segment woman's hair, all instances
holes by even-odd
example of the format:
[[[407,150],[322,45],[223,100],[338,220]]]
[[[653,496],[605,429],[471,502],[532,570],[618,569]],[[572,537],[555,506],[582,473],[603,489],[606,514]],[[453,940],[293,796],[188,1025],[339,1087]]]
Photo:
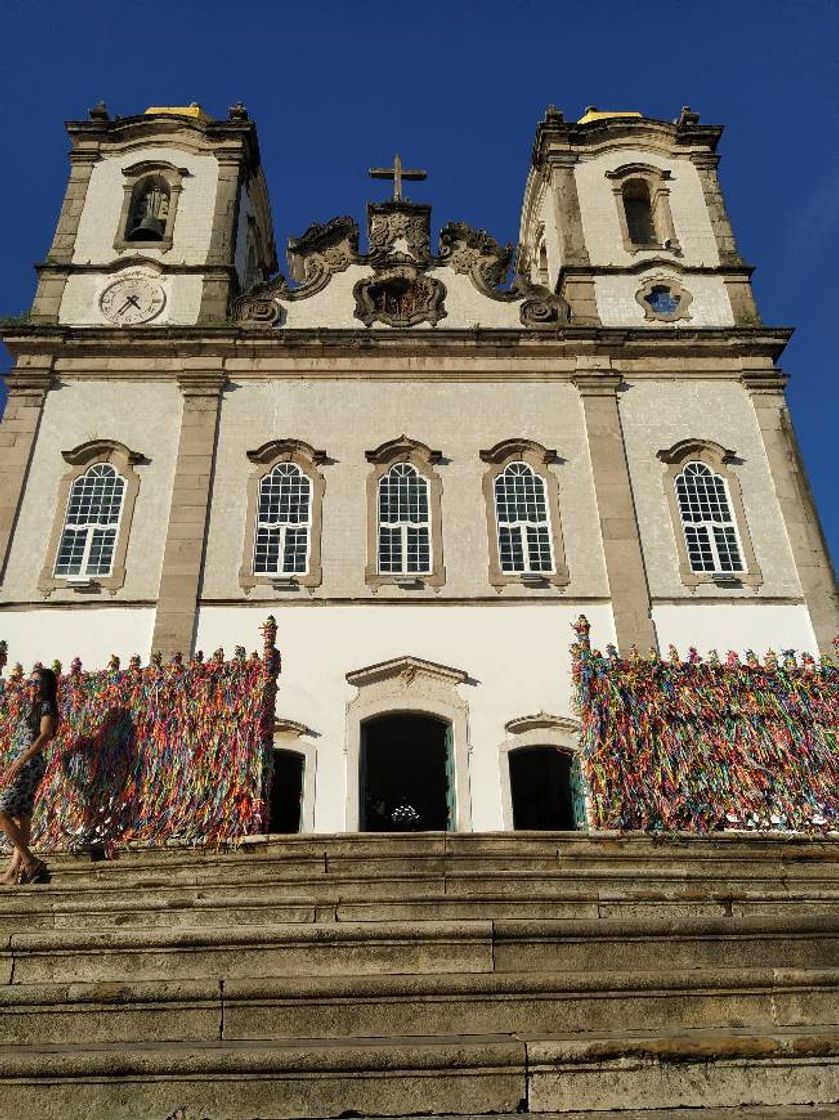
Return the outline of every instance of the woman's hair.
[[[50,701],[55,709],[56,719],[58,715],[57,689],[58,683],[56,674],[52,669],[42,667],[34,671],[38,678],[38,694],[32,705],[29,718],[29,723],[34,732],[39,728],[41,716],[41,705],[43,701]]]
[[[39,700],[48,700],[57,706],[57,691],[58,683],[56,674],[52,669],[46,668],[40,668],[36,671],[40,680],[39,687]]]

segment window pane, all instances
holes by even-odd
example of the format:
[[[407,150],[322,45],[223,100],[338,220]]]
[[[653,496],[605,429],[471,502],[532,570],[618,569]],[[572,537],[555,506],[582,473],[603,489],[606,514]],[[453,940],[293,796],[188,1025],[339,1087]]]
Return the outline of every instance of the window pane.
[[[260,526],[257,531],[254,558],[254,573],[276,573],[278,569],[279,553],[281,533],[280,528],[266,528]]]
[[[86,569],[86,575],[109,575],[111,571],[113,554],[116,537],[116,530],[95,528],[92,532],[91,546]]]
[[[296,573],[298,574],[305,573],[307,556],[308,532],[306,528],[289,529],[286,530],[283,572],[290,574]]]
[[[80,573],[81,567],[88,531],[82,528],[81,532],[69,527],[64,530],[59,547],[55,571],[55,575],[76,575]]]
[[[684,529],[686,545],[692,570],[703,572],[731,572],[744,570],[725,480],[702,462],[687,463],[675,480],[675,490]]]
[[[384,573],[398,573],[402,571],[402,552],[401,531],[397,528],[389,528],[382,526],[379,532],[379,572]]]
[[[414,573],[426,573],[430,571],[430,551],[429,532],[427,527],[408,527],[407,532],[407,571]]]
[[[499,529],[499,544],[501,567],[502,572],[521,572],[525,570],[524,554],[521,529],[517,527],[511,528],[502,525]]]
[[[498,522],[500,563],[502,572],[553,571],[552,544],[547,509],[546,484],[526,463],[516,462],[509,465],[495,480],[496,509]]]
[[[259,521],[260,525],[301,524],[309,524],[310,514],[311,482],[299,468],[292,464],[279,464],[260,482],[259,509]]]
[[[111,574],[118,527],[125,490],[125,481],[109,463],[97,463],[73,482],[70,492],[64,529],[58,551],[54,573],[59,576],[106,576]],[[85,551],[89,542],[89,551],[85,560]]]

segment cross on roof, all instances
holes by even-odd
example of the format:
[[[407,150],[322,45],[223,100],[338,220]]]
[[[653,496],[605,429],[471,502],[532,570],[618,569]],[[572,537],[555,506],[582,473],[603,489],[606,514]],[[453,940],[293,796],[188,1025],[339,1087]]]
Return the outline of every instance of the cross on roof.
[[[423,180],[427,178],[428,171],[404,169],[398,152],[394,160],[393,168],[370,168],[368,174],[373,178],[379,178],[392,179],[394,183],[394,192],[393,197],[394,201],[403,201],[402,186],[402,180]]]

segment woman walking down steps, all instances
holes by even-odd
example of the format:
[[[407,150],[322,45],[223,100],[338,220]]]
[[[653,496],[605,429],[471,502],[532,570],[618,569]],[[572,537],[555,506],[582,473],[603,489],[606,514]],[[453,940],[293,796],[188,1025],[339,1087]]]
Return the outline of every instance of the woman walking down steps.
[[[15,849],[6,871],[0,878],[0,885],[44,883],[49,881],[50,873],[45,863],[34,856],[28,848],[35,795],[46,770],[45,748],[54,737],[58,723],[57,680],[55,673],[51,669],[41,668],[34,671],[30,681],[31,705],[29,715],[20,725],[16,733],[18,753],[0,779],[0,829],[5,832]]]

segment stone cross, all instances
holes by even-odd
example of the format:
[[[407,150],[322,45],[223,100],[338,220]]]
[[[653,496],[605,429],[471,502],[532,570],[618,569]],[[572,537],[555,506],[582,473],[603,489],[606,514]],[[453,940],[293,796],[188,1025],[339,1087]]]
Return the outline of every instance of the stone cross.
[[[368,174],[373,178],[379,178],[392,179],[394,183],[394,192],[393,197],[394,201],[403,201],[402,186],[402,180],[423,180],[427,178],[428,171],[404,169],[398,152],[394,160],[393,168],[370,168]]]

